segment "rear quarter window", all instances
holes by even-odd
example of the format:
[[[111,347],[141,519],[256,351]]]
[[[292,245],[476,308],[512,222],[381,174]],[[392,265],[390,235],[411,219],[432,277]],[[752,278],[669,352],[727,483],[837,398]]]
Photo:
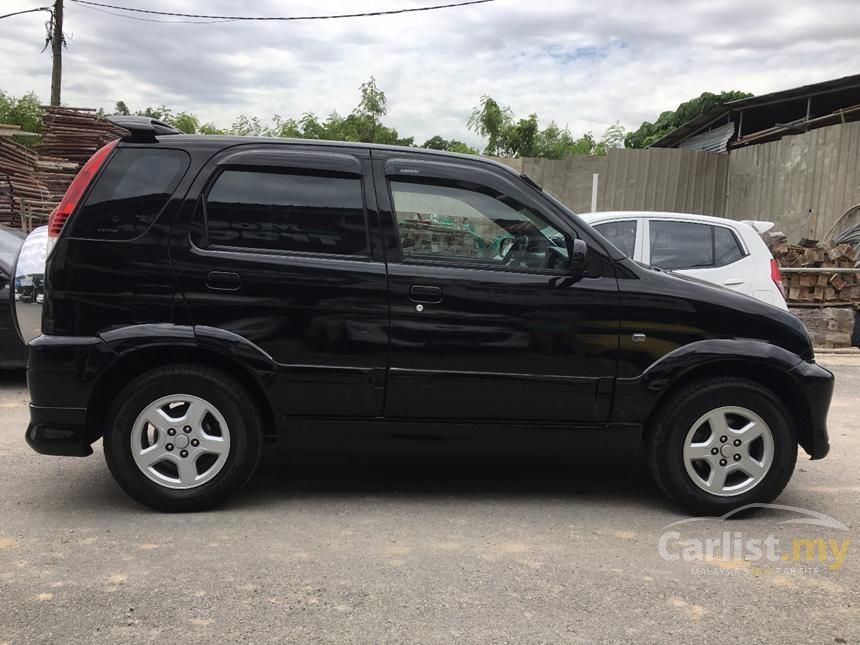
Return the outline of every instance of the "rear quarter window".
[[[147,231],[157,218],[176,188],[189,165],[190,159],[186,153],[178,150],[149,148],[118,148],[111,157],[104,171],[100,174],[81,211],[71,218],[69,236],[81,238],[111,240],[128,240],[136,238]]]

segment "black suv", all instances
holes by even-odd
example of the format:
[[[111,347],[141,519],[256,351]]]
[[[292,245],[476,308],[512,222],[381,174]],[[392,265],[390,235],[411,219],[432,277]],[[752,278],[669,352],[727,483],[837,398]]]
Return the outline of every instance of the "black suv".
[[[29,343],[28,378],[32,403],[27,442],[43,454],[86,456],[100,437],[112,475],[133,498],[157,509],[176,511],[209,508],[235,493],[251,476],[268,439],[290,450],[369,442],[378,437],[460,446],[515,441],[519,450],[571,454],[633,455],[643,450],[657,482],[667,495],[694,513],[717,513],[775,499],[791,478],[799,445],[816,460],[829,450],[826,423],[834,376],[815,363],[807,332],[796,317],[751,298],[635,263],[527,177],[486,159],[417,149],[330,142],[181,135],[156,121],[124,119],[129,136],[102,148],[83,168],[48,223],[49,245],[38,235],[26,241],[16,273],[45,273],[42,320],[19,307],[18,328]],[[32,258],[47,253],[46,267]]]

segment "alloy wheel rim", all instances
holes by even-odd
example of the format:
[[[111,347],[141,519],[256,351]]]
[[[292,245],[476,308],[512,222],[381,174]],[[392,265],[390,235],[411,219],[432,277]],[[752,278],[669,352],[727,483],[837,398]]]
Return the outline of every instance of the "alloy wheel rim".
[[[162,487],[179,490],[194,488],[211,481],[223,469],[230,451],[230,432],[225,419],[216,407],[204,399],[193,395],[177,394],[159,398],[145,407],[135,420],[131,435],[131,454],[136,465],[147,478]]]
[[[760,416],[747,408],[736,406],[724,406],[714,409],[701,416],[690,428],[684,440],[683,455],[685,469],[692,482],[700,489],[715,496],[726,497],[737,496],[755,488],[766,476],[772,466],[774,455],[774,440],[770,428]]]

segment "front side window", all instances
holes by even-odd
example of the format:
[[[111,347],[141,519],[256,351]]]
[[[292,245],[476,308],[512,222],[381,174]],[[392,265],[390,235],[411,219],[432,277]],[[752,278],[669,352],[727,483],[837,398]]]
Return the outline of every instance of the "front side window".
[[[210,245],[289,252],[303,252],[345,255],[368,255],[368,245],[361,180],[357,178],[230,169],[223,172],[216,180],[206,197],[206,234]]]
[[[595,225],[594,228],[610,241],[617,248],[630,258],[634,257],[637,224],[635,220],[626,220],[628,221],[610,222]]]
[[[482,187],[460,183],[456,185],[397,181],[390,182],[404,261],[443,260],[450,263],[519,268],[552,269],[561,268],[567,260],[567,252],[563,234],[532,210],[509,197]]]

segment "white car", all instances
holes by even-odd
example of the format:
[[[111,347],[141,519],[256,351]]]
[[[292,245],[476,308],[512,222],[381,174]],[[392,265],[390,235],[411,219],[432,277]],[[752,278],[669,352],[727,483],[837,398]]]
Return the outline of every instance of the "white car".
[[[749,220],[739,221],[700,215],[663,212],[629,211],[585,213],[580,216],[629,257],[640,262],[717,284],[743,293],[783,309],[787,309],[780,270],[760,235],[772,227],[774,223]]]

